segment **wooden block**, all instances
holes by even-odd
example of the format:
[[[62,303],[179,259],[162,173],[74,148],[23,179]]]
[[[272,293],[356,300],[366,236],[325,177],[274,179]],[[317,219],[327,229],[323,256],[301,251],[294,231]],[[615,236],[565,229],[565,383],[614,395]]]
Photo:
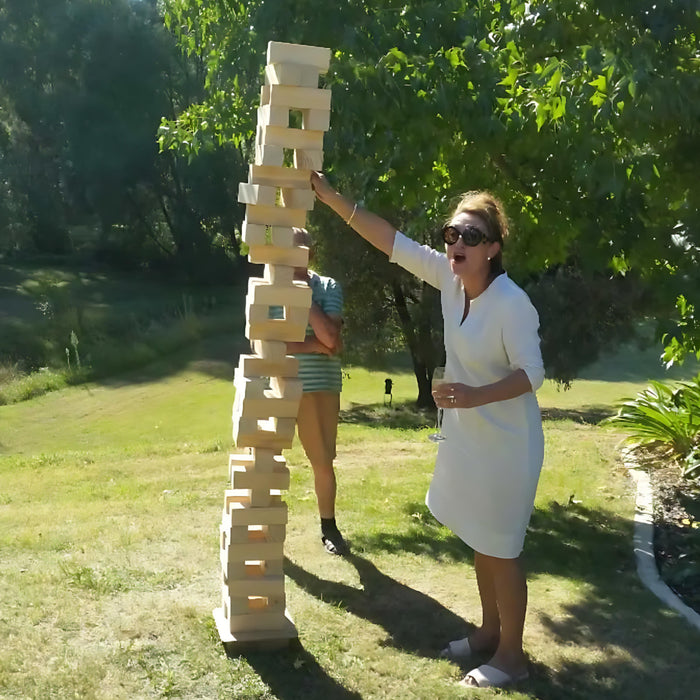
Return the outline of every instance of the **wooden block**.
[[[245,563],[245,568],[242,575],[237,579],[229,577],[228,582],[235,580],[246,581],[252,581],[259,580],[263,577],[272,577],[283,576],[283,559],[256,560],[240,560]],[[224,567],[229,569],[233,570],[233,567]],[[222,568],[222,573],[226,573]]]
[[[279,321],[282,326],[285,320],[284,318],[276,318],[270,319],[270,309],[268,304],[260,303],[255,303],[251,297],[247,294],[246,299],[246,317],[249,324],[260,323],[268,321]]]
[[[244,219],[241,232],[243,241],[249,245],[264,245],[269,242],[268,227],[263,224],[253,224]]]
[[[243,596],[253,595],[255,594],[276,597],[284,595],[285,585],[285,581],[284,576],[267,576],[253,579],[233,580],[227,581],[230,595]]]
[[[295,247],[294,242],[294,229],[290,227],[271,226],[270,231],[271,245],[282,248],[290,248]]]
[[[283,558],[283,543],[279,542],[255,542],[253,543],[230,543],[228,547],[228,554],[230,558],[247,560],[268,559],[279,559]]]
[[[244,241],[250,246],[272,245],[281,248],[295,248],[294,241],[294,228],[285,226],[267,226],[263,224],[253,224],[244,219],[242,227],[242,236]]]
[[[265,561],[264,566],[266,575],[283,575],[283,569],[284,561],[282,557],[281,559],[271,560]]]
[[[306,129],[322,131],[328,131],[330,127],[330,110],[301,109],[302,119],[302,128]]]
[[[274,166],[279,167],[283,166],[284,160],[284,153],[283,148],[276,146],[264,146],[256,143],[255,150],[255,158],[254,162],[256,165],[267,166]]]
[[[257,108],[257,122],[258,126],[272,126],[289,127],[289,108],[285,107],[272,107],[267,104],[265,104]]]
[[[293,325],[304,325],[305,329],[308,324],[309,307],[305,306],[285,306],[285,318],[287,322]]]
[[[234,466],[232,469],[232,477],[231,484],[234,489],[242,488],[254,490],[257,489],[277,489],[285,490],[289,489],[290,480],[290,476],[288,468],[284,468],[274,472],[258,472],[254,470],[248,470],[240,466]]]
[[[281,200],[282,206],[297,209],[304,209],[308,211],[314,209],[316,197],[313,190],[309,190],[286,188],[281,188]]]
[[[259,124],[258,124],[256,128],[256,133],[255,144],[260,146],[264,145],[264,143],[262,139],[262,137],[264,133],[264,127]]]
[[[284,614],[285,606],[285,597],[283,591],[281,596],[274,598],[257,594],[243,596],[231,594],[227,586],[222,586],[222,599],[229,612],[230,616],[246,615],[253,614],[257,615],[273,613]]]
[[[265,421],[234,415],[232,436],[237,447],[263,448],[283,450],[291,448],[293,441],[293,429],[291,435],[287,429],[279,432],[274,424],[265,427],[261,426]],[[249,494],[250,505],[272,505],[266,501],[253,503],[253,495]],[[289,419],[295,424],[296,419]]]
[[[274,320],[247,324],[245,334],[248,339],[275,340],[283,339],[286,342],[301,342],[305,339],[307,323],[295,324],[280,320]]]
[[[238,198],[238,202],[249,204],[256,204],[268,206],[275,206],[278,198],[278,190],[276,187],[245,183],[239,183]]]
[[[272,417],[285,418],[296,418],[299,408],[299,400],[280,398],[250,399],[244,398],[242,402],[239,416],[244,419],[246,418],[265,419]],[[233,488],[252,488],[254,487],[234,484]],[[289,488],[286,486],[271,486],[268,488]]]
[[[278,470],[286,468],[286,461],[284,457],[273,450],[258,449],[254,450],[250,453],[240,454],[231,454],[229,457],[229,477],[231,474],[231,469],[235,467],[241,467],[247,469],[254,469],[261,472],[274,472]]]
[[[261,94],[261,105],[269,105],[273,107],[286,107],[290,109],[305,109],[330,110],[331,102],[331,91],[324,89],[278,85],[270,85],[262,87]]]
[[[255,340],[253,343],[253,350],[257,356],[269,361],[282,361],[287,357],[286,352],[286,344],[283,342],[269,341]]]
[[[289,43],[283,42],[269,41],[267,51],[267,64],[284,63],[288,63],[315,66],[320,74],[327,71],[330,63],[331,52],[329,48],[316,46]]]
[[[288,128],[273,126],[264,126],[259,128],[259,144],[266,147],[273,146],[289,149],[295,149],[315,151],[323,150],[323,142],[324,132],[305,129]]]
[[[248,606],[251,611],[258,611],[261,613],[267,613],[278,612],[284,615],[285,605],[285,598],[284,594],[277,597],[265,596],[258,594],[248,596]]]
[[[270,381],[271,391],[277,396],[300,400],[303,392],[303,384],[302,380],[295,378],[288,378],[280,375],[270,376]]]
[[[243,374],[248,377],[296,377],[298,374],[298,360],[291,355],[285,356],[281,359],[265,359],[267,358],[251,355],[241,355],[239,358],[239,367],[241,367]]]
[[[263,489],[257,489],[253,490],[249,490],[250,495],[251,507],[256,508],[269,507],[271,500],[271,496],[269,490]]]
[[[277,435],[288,437],[291,439],[294,437],[296,425],[296,418],[277,418],[273,417],[270,420]]]
[[[294,168],[313,170],[319,171],[323,169],[323,150],[294,150]]]
[[[294,282],[294,268],[286,265],[271,263],[273,264],[266,264],[264,275],[265,281],[271,285],[276,285],[288,287]]]
[[[228,623],[230,631],[232,635],[239,635],[240,633],[253,632],[284,633],[287,627],[287,619],[284,612],[257,612],[253,613],[240,615],[228,615]],[[221,607],[226,611],[226,606]]]
[[[251,300],[253,304],[265,304],[269,305],[311,307],[312,290],[306,282],[293,280],[291,285],[286,286],[269,284],[264,278],[249,278],[247,299]],[[299,248],[292,251],[299,251],[297,257],[298,261],[308,260],[308,248]],[[270,246],[266,246],[272,250],[290,253],[288,251]],[[304,264],[296,266],[307,266]]]
[[[241,372],[240,368],[236,368],[234,375],[234,386],[237,394],[241,393],[244,399],[265,399],[267,395],[266,391],[268,388],[268,381],[263,377],[247,377]]]
[[[265,65],[265,83],[269,85],[272,84],[317,88],[319,80],[319,71],[316,67],[289,63],[273,63]]]
[[[268,380],[263,377],[249,378],[242,375],[239,368],[236,368],[234,383],[236,390],[236,394],[234,402],[234,409],[235,415],[239,420],[248,418],[265,419],[272,417],[285,418],[295,418],[298,412],[299,397],[293,396],[277,396],[274,391],[267,389]],[[241,484],[233,488],[252,488]],[[269,488],[283,488],[273,486]]]
[[[236,508],[251,508],[250,495],[249,491],[226,489],[224,496],[224,511],[230,511]],[[270,494],[271,503],[265,507],[274,508],[286,508],[286,504],[281,499],[280,492],[276,491]]]
[[[277,506],[265,508],[256,508],[246,507],[245,504],[232,502],[229,507],[229,516],[232,523],[236,525],[285,525],[288,521],[288,511],[286,503],[281,503]]]
[[[231,561],[228,560],[226,550],[222,549],[220,555],[222,577],[225,583],[236,580],[245,581],[257,578],[248,574],[248,565],[246,565],[244,560],[238,561],[235,560]]]
[[[223,606],[212,611],[218,633],[227,655],[233,656],[252,650],[268,652],[288,648],[297,643],[298,633],[288,611],[285,614],[284,628],[277,630],[259,630],[243,631],[237,630],[235,634],[231,632],[228,619]]]
[[[233,526],[229,527],[227,523],[222,522],[222,529],[226,532],[225,545],[221,548],[226,549],[232,544],[248,543],[250,539],[249,536],[249,531],[247,526]]]
[[[263,527],[263,529],[267,541],[276,542],[284,542],[286,538],[286,525],[267,525]]]
[[[270,245],[253,245],[249,247],[248,257],[250,262],[256,264],[272,264],[303,268],[308,267],[309,253],[309,249],[301,247],[295,248],[281,248]]]
[[[311,189],[310,176],[308,172],[303,170],[298,170],[288,167],[279,167],[256,165],[249,165],[249,181],[254,184],[267,185],[281,187],[291,187],[299,189]]]
[[[223,595],[226,600],[225,607],[227,608],[229,616],[244,615],[251,612],[251,608],[248,596],[239,596],[231,595],[227,586]]]
[[[246,218],[250,223],[257,224],[263,224],[273,226],[295,227],[304,228],[306,223],[306,210],[285,208],[281,207],[257,205],[248,204],[246,207]]]
[[[284,306],[284,318],[269,318],[269,306],[265,304],[254,304],[251,299],[247,297],[246,320],[246,337],[251,340],[281,340],[287,342],[300,342],[304,340],[308,323],[309,306],[298,307],[294,306]]]

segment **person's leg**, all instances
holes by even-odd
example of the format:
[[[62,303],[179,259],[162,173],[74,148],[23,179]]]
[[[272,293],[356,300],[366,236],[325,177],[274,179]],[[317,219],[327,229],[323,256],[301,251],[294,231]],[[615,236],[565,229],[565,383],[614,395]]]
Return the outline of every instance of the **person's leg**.
[[[527,587],[526,580],[519,558],[511,559],[502,559],[479,554],[481,566],[490,574],[483,579],[485,584],[491,582],[500,621],[500,637],[496,651],[488,664],[505,672],[513,678],[519,677],[527,671],[527,664],[523,649],[523,633],[527,602]],[[485,609],[485,613],[492,614],[490,607],[489,590],[488,585],[486,589],[487,595]]]
[[[337,485],[333,462],[335,458],[339,407],[339,394],[335,392],[309,392],[302,395],[297,421],[298,435],[314,473],[314,482],[324,541],[329,537],[335,545],[326,547],[331,551],[335,549],[344,550],[346,546],[335,523],[335,506]]]
[[[339,394],[331,392],[309,392],[302,394],[297,419],[297,428],[300,441],[314,472],[315,487],[320,517],[332,519],[335,515],[335,503],[337,486],[333,462],[335,457],[339,406]]]
[[[492,650],[497,648],[500,636],[500,619],[493,573],[490,563],[490,558],[475,551],[474,563],[482,610],[482,619],[481,626],[474,631],[469,637],[470,645],[473,651]]]

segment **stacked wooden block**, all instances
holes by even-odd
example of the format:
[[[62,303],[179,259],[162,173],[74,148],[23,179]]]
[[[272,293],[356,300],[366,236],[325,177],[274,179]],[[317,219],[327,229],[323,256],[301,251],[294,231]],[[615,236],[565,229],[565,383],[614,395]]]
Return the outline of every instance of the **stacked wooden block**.
[[[239,201],[247,204],[242,237],[249,247],[249,261],[265,265],[264,278],[250,278],[246,303],[246,333],[255,354],[241,355],[234,379],[233,436],[239,453],[230,456],[229,467],[231,486],[226,492],[221,528],[222,606],[213,612],[223,643],[284,642],[298,635],[286,611],[283,566],[283,547],[286,533],[287,509],[280,492],[289,488],[289,472],[281,450],[291,448],[302,389],[296,359],[286,354],[286,341],[304,341],[312,295],[308,283],[294,280],[294,268],[308,266],[308,248],[294,245],[294,227],[305,227],[307,212],[314,207],[314,195],[310,185],[310,169],[322,169],[323,136],[330,123],[330,91],[318,88],[319,74],[329,69],[330,49],[270,41],[258,115],[255,161],[249,168],[249,182],[239,185]],[[270,306],[278,307],[278,313],[270,314]]]

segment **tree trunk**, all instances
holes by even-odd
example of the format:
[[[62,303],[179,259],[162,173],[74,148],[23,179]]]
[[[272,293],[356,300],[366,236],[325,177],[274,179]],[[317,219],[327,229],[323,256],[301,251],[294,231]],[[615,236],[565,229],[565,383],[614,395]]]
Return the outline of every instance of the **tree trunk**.
[[[416,400],[416,406],[420,408],[429,408],[434,406],[431,390],[431,383],[434,367],[440,363],[443,351],[434,347],[430,309],[421,308],[419,312],[419,318],[417,322],[412,319],[409,311],[405,293],[399,282],[395,280],[391,285],[396,310],[399,317],[411,358],[418,388],[418,396]],[[425,284],[420,306],[432,305],[432,300]]]

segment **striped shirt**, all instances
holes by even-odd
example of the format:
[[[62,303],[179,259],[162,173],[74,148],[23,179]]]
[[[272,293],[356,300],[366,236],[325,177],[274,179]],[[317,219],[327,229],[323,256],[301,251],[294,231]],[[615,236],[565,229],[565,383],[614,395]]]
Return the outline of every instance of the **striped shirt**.
[[[299,353],[294,356],[299,360],[299,377],[302,381],[304,392],[327,391],[340,392],[342,388],[342,382],[341,361],[338,355],[330,356],[319,353]],[[338,318],[342,317],[343,303],[343,296],[341,287],[333,278],[321,276],[309,269],[309,285],[312,291],[312,303],[316,303],[325,314]],[[270,307],[270,318],[280,317],[282,309],[278,307]],[[309,323],[306,333],[307,337],[315,334]]]

